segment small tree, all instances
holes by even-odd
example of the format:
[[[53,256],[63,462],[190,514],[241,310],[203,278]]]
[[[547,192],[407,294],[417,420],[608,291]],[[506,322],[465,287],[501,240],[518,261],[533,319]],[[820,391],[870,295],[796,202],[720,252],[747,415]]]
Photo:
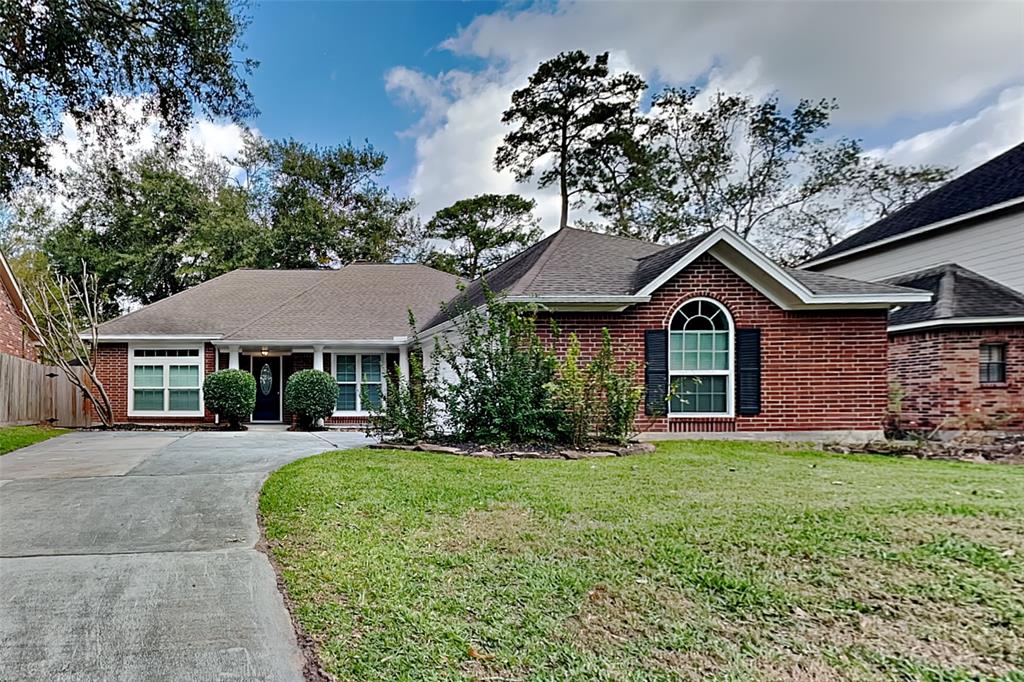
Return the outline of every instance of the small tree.
[[[581,347],[576,334],[572,333],[569,337],[568,345],[564,359],[558,362],[555,379],[547,385],[552,406],[560,415],[559,433],[560,439],[574,447],[583,447],[590,441],[595,419],[599,406],[595,399],[598,386],[593,362],[583,366],[580,361]]]
[[[285,405],[288,410],[297,415],[300,427],[308,430],[313,428],[318,420],[327,418],[333,413],[337,400],[338,388],[334,378],[330,374],[317,370],[302,370],[289,377],[285,391]]]
[[[379,406],[371,408],[366,433],[367,437],[386,438],[395,438],[402,442],[411,443],[421,440],[435,433],[437,427],[436,380],[436,366],[429,371],[424,370],[421,350],[415,328],[415,318],[410,310],[409,320],[413,341],[409,350],[409,377],[403,377],[400,371],[394,374],[389,373],[386,379],[387,390]]]
[[[502,301],[485,287],[485,310],[454,311],[456,344],[443,337],[438,346],[437,359],[450,367],[455,379],[442,381],[439,387],[439,397],[446,407],[448,421],[454,438],[481,443],[526,443],[553,440],[558,427],[558,414],[548,401],[547,386],[554,378],[555,356],[541,342],[536,330],[536,310],[531,307]]]
[[[109,396],[97,373],[94,362],[98,341],[98,328],[100,320],[100,300],[97,278],[88,272],[83,260],[81,281],[51,273],[38,279],[26,293],[30,312],[22,312],[22,320],[42,345],[45,359],[58,367],[89,403],[104,426],[110,428],[113,424],[113,413]],[[80,376],[79,369],[85,370],[85,377]]]
[[[229,421],[229,427],[233,430],[241,430],[241,420],[253,412],[256,402],[256,380],[250,372],[234,369],[228,369],[212,373],[205,378],[203,388],[204,397],[206,408]]]
[[[602,346],[591,367],[603,397],[601,420],[598,426],[598,432],[602,440],[624,445],[635,432],[635,422],[643,396],[643,386],[636,381],[638,366],[636,362],[628,362],[622,370],[617,369],[610,331],[606,327],[602,331]]]

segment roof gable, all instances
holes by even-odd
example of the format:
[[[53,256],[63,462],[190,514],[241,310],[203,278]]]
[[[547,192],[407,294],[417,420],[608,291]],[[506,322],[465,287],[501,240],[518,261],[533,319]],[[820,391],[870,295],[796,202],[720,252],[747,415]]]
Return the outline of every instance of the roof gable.
[[[908,237],[923,228],[1009,205],[1017,201],[1024,201],[1024,142],[968,172],[954,179],[894,213],[864,228],[815,256],[806,265],[811,265],[838,257],[851,251],[867,248],[874,244]]]

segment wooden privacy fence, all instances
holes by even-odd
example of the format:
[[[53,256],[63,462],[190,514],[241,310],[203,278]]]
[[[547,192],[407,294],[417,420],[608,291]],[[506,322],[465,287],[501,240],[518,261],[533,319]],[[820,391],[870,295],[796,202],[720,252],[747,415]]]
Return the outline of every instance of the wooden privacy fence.
[[[0,353],[0,424],[22,424],[49,423],[56,426],[89,426],[90,418],[86,403],[78,389],[70,382],[59,368],[43,365],[12,356]],[[78,369],[79,376],[85,377],[84,369]]]

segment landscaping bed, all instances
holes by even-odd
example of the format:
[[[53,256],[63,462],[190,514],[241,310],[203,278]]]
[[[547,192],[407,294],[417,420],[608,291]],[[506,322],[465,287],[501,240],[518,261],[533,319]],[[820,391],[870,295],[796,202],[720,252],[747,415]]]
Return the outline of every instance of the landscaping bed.
[[[1024,434],[1003,434],[987,432],[969,432],[946,441],[936,440],[898,440],[876,441],[857,446],[841,445],[831,445],[828,449],[834,452],[848,454],[852,452],[926,459],[959,461],[977,463],[993,463],[1017,465],[1024,465]]]
[[[296,620],[308,637],[324,670],[338,680],[386,679],[481,680],[790,680],[1016,680],[1024,666],[1024,469],[797,450],[779,444],[687,441],[659,444],[657,452],[640,457],[612,457],[580,463],[537,459],[512,461],[369,449],[328,453],[292,463],[270,476],[261,493],[260,510],[269,550],[282,576]]]
[[[383,442],[367,446],[372,449],[397,450],[451,454],[481,458],[504,459],[512,460],[521,459],[552,459],[575,460],[606,457],[626,456],[655,452],[655,445],[648,443],[630,443],[626,445],[606,444],[597,443],[585,448],[567,448],[549,444],[532,444],[500,447],[468,443],[435,443],[423,442],[408,444]]]

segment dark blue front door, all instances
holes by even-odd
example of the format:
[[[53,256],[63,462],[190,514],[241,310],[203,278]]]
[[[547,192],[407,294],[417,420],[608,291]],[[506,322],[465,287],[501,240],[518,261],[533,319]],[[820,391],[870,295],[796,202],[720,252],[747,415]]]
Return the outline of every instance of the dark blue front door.
[[[256,380],[257,387],[256,404],[252,417],[253,421],[281,421],[280,407],[281,399],[281,357],[272,357],[252,356],[252,372]]]

